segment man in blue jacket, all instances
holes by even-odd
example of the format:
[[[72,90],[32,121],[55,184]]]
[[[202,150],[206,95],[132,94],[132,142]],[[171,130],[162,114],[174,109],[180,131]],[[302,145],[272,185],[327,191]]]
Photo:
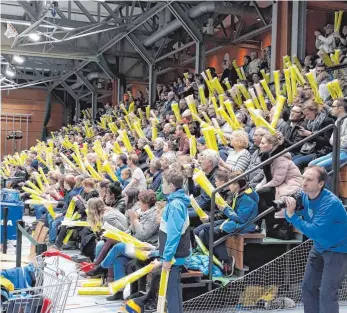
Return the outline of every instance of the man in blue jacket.
[[[317,166],[309,166],[303,174],[304,181],[303,186],[303,191],[301,199],[302,203],[302,210],[296,211],[297,204],[295,199],[291,197],[286,197],[286,219],[296,228],[308,237],[313,240],[313,246],[309,254],[305,270],[302,287],[304,310],[305,313],[339,313],[338,295],[338,291],[341,286],[347,272],[347,213],[339,198],[323,187],[324,186],[328,176],[324,168]]]
[[[162,265],[164,269],[170,270],[167,292],[167,303],[168,313],[183,313],[183,305],[182,292],[180,284],[180,276],[182,267],[190,253],[191,249],[188,207],[190,203],[190,199],[184,192],[182,188],[184,179],[183,174],[175,169],[169,168],[163,175],[163,193],[168,195],[167,204],[164,209],[162,216],[159,233],[159,252],[163,261]]]

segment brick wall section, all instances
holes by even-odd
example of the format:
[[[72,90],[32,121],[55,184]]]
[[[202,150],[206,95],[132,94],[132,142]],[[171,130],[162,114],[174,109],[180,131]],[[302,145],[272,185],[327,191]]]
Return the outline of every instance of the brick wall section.
[[[28,148],[36,144],[36,139],[41,140],[43,123],[44,121],[47,92],[43,90],[35,89],[16,89],[18,90],[4,91],[1,92],[1,157],[6,153],[11,155],[14,151],[14,147],[13,140],[7,140],[6,139],[6,114],[32,114],[29,120],[28,135]],[[48,125],[48,130],[51,131],[57,130],[62,127],[63,119],[63,105],[59,102],[53,99],[50,121]],[[17,151],[26,150],[26,122],[23,118],[21,128],[23,132],[23,139],[17,141]],[[7,128],[8,131],[20,129],[20,122],[19,118],[15,118],[14,124],[12,117],[8,117]],[[6,141],[7,141],[7,149],[5,149]]]

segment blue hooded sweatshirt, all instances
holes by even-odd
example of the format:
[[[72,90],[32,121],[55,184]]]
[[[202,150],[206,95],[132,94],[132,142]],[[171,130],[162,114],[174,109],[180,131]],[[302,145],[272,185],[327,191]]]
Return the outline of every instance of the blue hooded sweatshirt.
[[[347,213],[340,199],[331,192],[326,189],[323,189],[317,198],[312,200],[308,198],[306,194],[302,192],[302,201],[304,209],[302,211],[296,212],[291,218],[285,213],[286,220],[304,234],[314,242],[314,247],[318,253],[329,251],[343,253],[347,253]]]
[[[190,238],[190,229],[189,224],[190,224],[188,212],[188,208],[190,201],[189,197],[185,194],[183,189],[179,189],[169,195],[167,199],[168,200],[163,212],[160,226],[159,237],[159,249],[161,258],[165,261],[170,261],[175,258],[175,265],[183,265],[190,254],[191,247]]]
[[[232,233],[254,218],[258,215],[258,207],[259,197],[257,193],[251,189],[246,189],[241,195],[237,197],[235,204],[233,209],[229,206],[225,208],[223,212],[228,218],[220,227],[223,231],[228,233]],[[240,233],[246,233],[255,231],[255,224],[251,224]]]

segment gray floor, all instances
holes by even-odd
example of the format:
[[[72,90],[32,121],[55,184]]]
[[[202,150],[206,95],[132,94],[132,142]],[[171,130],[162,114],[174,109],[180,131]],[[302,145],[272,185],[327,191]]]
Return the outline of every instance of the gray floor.
[[[113,302],[109,302],[105,300],[106,296],[92,296],[94,295],[83,296],[77,295],[76,289],[82,282],[83,278],[77,279],[76,268],[74,263],[59,257],[59,268],[64,270],[68,274],[72,277],[75,282],[77,282],[70,291],[70,295],[67,300],[66,306],[64,312],[75,313],[79,312],[88,313],[116,313],[119,308],[121,307],[122,303],[121,301]],[[289,313],[302,313],[304,312],[302,308],[298,309],[285,310],[271,311],[249,311],[243,312],[246,313],[274,312]],[[23,255],[29,254],[30,242],[25,238],[23,238]],[[340,308],[339,313],[347,313],[347,303],[344,303]],[[8,254],[15,254],[15,247],[9,243]],[[25,222],[30,223],[35,219],[31,217],[25,217]],[[78,251],[67,251],[68,254],[72,255],[78,253]],[[240,313],[243,313],[241,310]]]

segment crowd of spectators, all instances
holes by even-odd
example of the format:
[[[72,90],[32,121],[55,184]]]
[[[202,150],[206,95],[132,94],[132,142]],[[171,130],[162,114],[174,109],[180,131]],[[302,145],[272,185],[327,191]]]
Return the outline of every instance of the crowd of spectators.
[[[172,181],[172,169],[183,177],[182,184],[177,183],[176,192],[194,196],[201,209],[207,213],[207,218],[201,219],[191,206],[188,211],[192,230],[191,244],[194,249],[198,246],[194,238],[199,238],[208,247],[209,230],[214,230],[216,239],[226,234],[236,231],[270,206],[273,201],[300,191],[303,183],[301,173],[307,165],[320,165],[328,171],[332,169],[332,154],[333,136],[332,129],[320,134],[304,144],[277,158],[273,162],[237,181],[220,193],[226,202],[225,206],[219,205],[214,225],[209,225],[210,197],[193,179],[195,169],[200,169],[214,187],[218,187],[289,147],[312,135],[347,115],[347,92],[346,69],[329,70],[320,55],[308,55],[302,62],[302,74],[312,72],[318,85],[318,92],[325,103],[317,103],[315,92],[307,80],[303,87],[298,84],[296,96],[291,103],[286,103],[273,133],[265,125],[257,126],[246,106],[235,104],[231,91],[224,84],[226,77],[232,85],[238,83],[251,88],[263,78],[260,71],[270,72],[271,48],[267,47],[259,59],[256,52],[244,57],[243,71],[247,80],[239,80],[233,64],[224,64],[224,70],[219,79],[225,90],[224,100],[230,100],[237,120],[241,128],[235,130],[216,112],[204,79],[200,74],[188,73],[169,84],[158,85],[155,103],[148,103],[142,91],[133,96],[129,91],[123,104],[126,111],[131,111],[139,116],[144,137],[129,127],[120,104],[105,103],[103,117],[108,115],[120,130],[124,124],[133,150],[127,149],[122,136],[102,127],[100,123],[90,124],[95,136],[87,136],[85,132],[86,118],[79,118],[75,125],[63,128],[48,139],[46,148],[52,146],[55,152],[52,169],[44,163],[46,150],[34,148],[27,152],[27,157],[21,166],[7,161],[9,176],[23,177],[24,182],[13,184],[14,189],[28,185],[27,180],[37,185],[38,168],[42,167],[46,173],[49,186],[44,187],[44,196],[54,198],[58,203],[54,209],[56,216],[52,217],[44,205],[34,205],[36,218],[44,220],[49,229],[49,244],[58,249],[66,248],[64,241],[68,228],[61,226],[72,198],[82,220],[88,221],[91,227],[75,228],[70,241],[76,242],[82,254],[89,257],[96,266],[87,276],[107,275],[109,281],[122,278],[150,261],[137,261],[127,250],[125,244],[103,238],[100,228],[105,222],[148,244],[148,260],[158,257],[157,245],[163,209],[170,196],[163,189],[164,180]],[[324,49],[329,53],[340,47],[340,64],[346,63],[346,44],[347,26],[342,27],[341,34],[334,33],[330,24],[324,28],[327,34],[315,33],[317,49]],[[291,227],[286,221],[282,211],[265,217],[268,236],[290,240],[293,235]],[[81,150],[87,145],[86,161],[101,175],[101,179],[92,178],[88,171],[76,165],[72,167],[59,153],[62,153],[74,163],[73,148],[65,149],[62,143],[64,139],[77,144]],[[220,128],[222,136],[216,131],[217,150],[211,148],[202,133],[201,121],[195,117],[187,102],[187,96],[193,96],[199,118],[212,126]],[[217,275],[231,275],[233,271],[233,260],[223,243],[214,250],[223,267],[213,267]],[[340,159],[342,164],[347,161],[347,118],[341,125],[341,143]],[[327,83],[338,78],[344,97],[332,98],[327,87]],[[276,111],[264,92],[267,109],[257,113],[270,123]],[[146,291],[145,282],[141,281],[131,286],[131,297],[137,297]],[[149,307],[156,301],[157,284],[152,283],[150,292],[146,292]],[[118,180],[113,179],[98,164],[107,160]],[[185,267],[196,269],[196,258],[185,258]],[[196,137],[197,154],[192,156],[190,135]],[[106,156],[102,161],[95,148],[95,142],[99,142]],[[259,232],[259,225],[251,224],[243,232]],[[208,103],[203,103],[199,93],[199,86],[203,86]],[[177,102],[181,118],[179,122],[171,106]],[[121,292],[111,296],[108,300],[117,300],[123,297]],[[210,67],[211,77],[219,77],[214,69]],[[148,155],[148,146],[153,150],[153,156]],[[146,113],[148,105],[151,111],[150,117]],[[29,195],[23,192],[23,198],[28,199]],[[115,152],[115,144],[122,150]],[[286,85],[281,81],[281,89]],[[272,85],[271,92],[276,96]]]

